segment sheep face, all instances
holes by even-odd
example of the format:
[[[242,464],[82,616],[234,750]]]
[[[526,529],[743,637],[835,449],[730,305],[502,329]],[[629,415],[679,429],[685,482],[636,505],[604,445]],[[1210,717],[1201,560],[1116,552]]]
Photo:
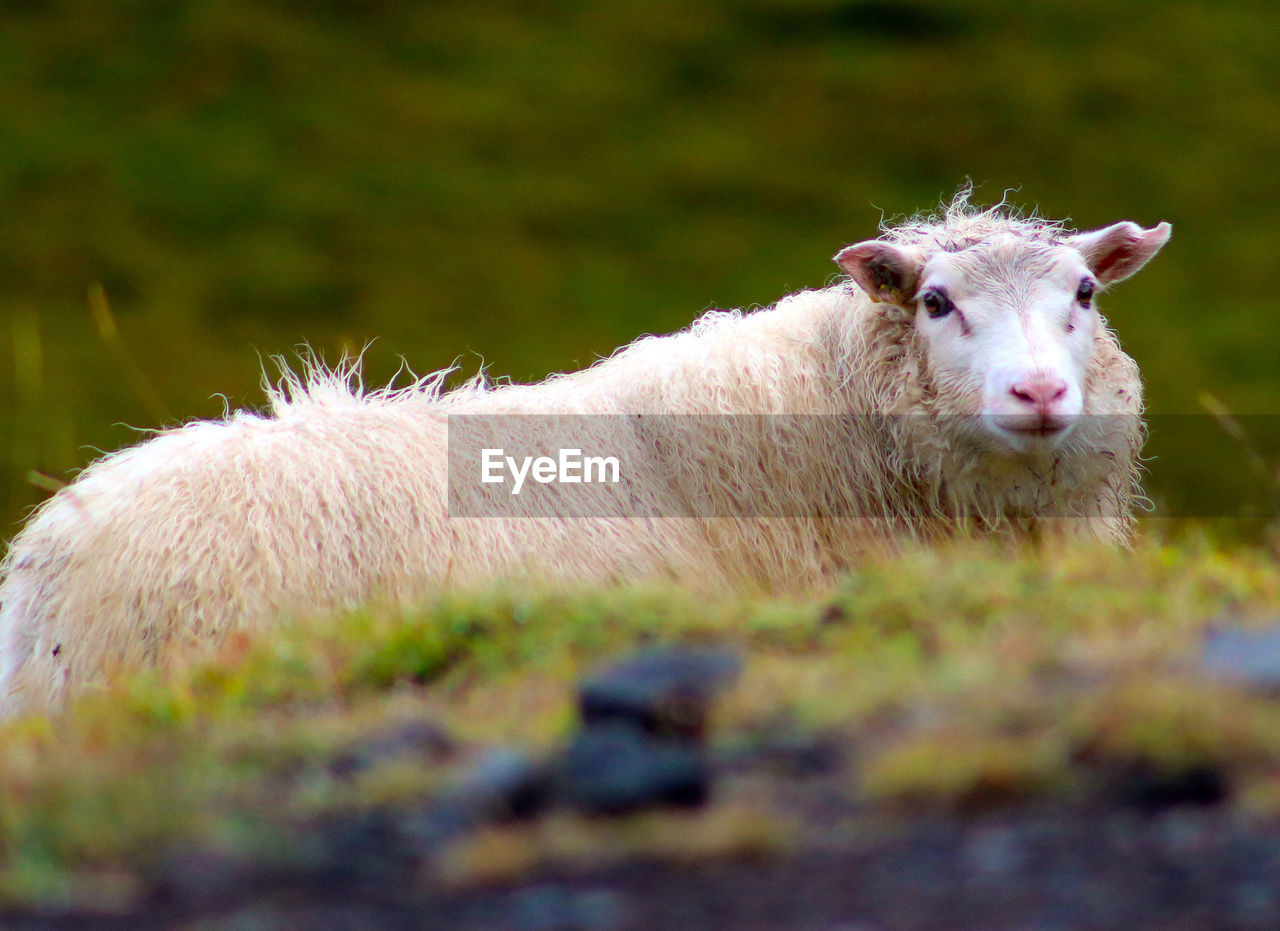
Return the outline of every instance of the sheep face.
[[[934,380],[946,398],[964,414],[977,414],[988,438],[1019,451],[1057,444],[1070,432],[1084,405],[1084,381],[1098,323],[1092,295],[1099,284],[1076,251],[1065,247],[1047,248],[1009,238],[955,253],[940,252],[923,265],[915,301],[915,327],[924,346]]]
[[[1042,242],[1004,233],[961,248],[926,249],[877,241],[850,246],[836,260],[873,299],[906,309],[940,400],[939,408],[972,422],[969,432],[990,447],[1018,453],[1053,451],[1071,432],[1079,416],[1085,412],[1086,382],[1100,321],[1093,304],[1095,293],[1137,271],[1169,239],[1168,223],[1148,230],[1126,222],[1098,231]]]

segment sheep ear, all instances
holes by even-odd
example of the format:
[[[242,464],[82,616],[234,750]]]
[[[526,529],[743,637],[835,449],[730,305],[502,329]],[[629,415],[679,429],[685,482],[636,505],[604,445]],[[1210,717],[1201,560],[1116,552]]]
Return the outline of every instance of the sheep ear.
[[[1172,229],[1169,223],[1163,222],[1148,230],[1130,221],[1123,221],[1096,231],[1078,234],[1067,238],[1066,243],[1080,252],[1092,272],[1102,285],[1127,279],[1145,265],[1169,239]]]
[[[923,264],[923,256],[917,249],[898,247],[879,240],[871,240],[848,246],[835,256],[834,260],[874,301],[905,305],[914,298]]]

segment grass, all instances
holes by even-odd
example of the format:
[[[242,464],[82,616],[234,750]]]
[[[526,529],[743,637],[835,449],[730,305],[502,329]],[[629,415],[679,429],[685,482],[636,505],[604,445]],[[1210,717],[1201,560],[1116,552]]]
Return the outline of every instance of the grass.
[[[791,600],[701,598],[666,587],[550,592],[501,589],[451,595],[404,615],[361,614],[240,637],[179,669],[127,672],[56,719],[33,717],[7,723],[0,738],[0,896],[10,904],[110,906],[147,890],[173,851],[199,847],[267,863],[307,856],[308,827],[333,816],[408,810],[448,788],[469,755],[433,756],[413,747],[349,768],[333,761],[358,758],[370,739],[417,721],[441,726],[462,748],[506,743],[543,753],[573,727],[572,689],[579,675],[642,643],[689,642],[735,645],[747,660],[742,680],[716,709],[712,743],[721,749],[748,748],[780,732],[829,735],[853,754],[840,790],[850,803],[888,811],[965,810],[1027,798],[1080,799],[1134,772],[1156,783],[1208,768],[1222,776],[1240,810],[1261,817],[1280,809],[1280,701],[1200,676],[1196,663],[1202,635],[1214,622],[1264,626],[1280,611],[1280,565],[1263,550],[1148,539],[1130,554],[1091,548],[1032,553],[973,543],[873,560],[831,594]],[[592,853],[665,859],[765,854],[806,840],[766,793],[731,793],[724,813],[658,815],[612,828],[567,817],[480,834],[449,853],[435,868],[443,882],[497,879],[533,864],[592,862]]]

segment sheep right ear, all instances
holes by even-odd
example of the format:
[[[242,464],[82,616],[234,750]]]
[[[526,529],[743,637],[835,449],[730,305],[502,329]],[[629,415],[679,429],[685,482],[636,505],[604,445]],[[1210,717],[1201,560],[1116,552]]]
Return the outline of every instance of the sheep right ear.
[[[1134,274],[1163,247],[1170,237],[1172,228],[1169,223],[1163,222],[1148,230],[1130,221],[1122,221],[1108,227],[1091,232],[1079,233],[1067,238],[1067,244],[1078,250],[1099,282],[1104,285],[1123,280]]]
[[[899,247],[879,240],[871,240],[848,246],[835,256],[834,260],[874,301],[905,305],[914,298],[924,258],[917,249]]]

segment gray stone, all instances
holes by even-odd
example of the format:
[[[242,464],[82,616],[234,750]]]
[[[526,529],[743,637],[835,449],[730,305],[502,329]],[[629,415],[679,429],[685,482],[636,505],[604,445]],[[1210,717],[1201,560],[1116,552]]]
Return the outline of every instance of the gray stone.
[[[634,654],[583,682],[579,690],[579,708],[584,723],[588,726],[609,722],[628,723],[650,734],[698,739],[703,737],[711,700],[735,680],[742,665],[736,654],[722,649],[677,647],[646,649]]]
[[[542,810],[548,801],[549,775],[544,764],[534,760],[523,752],[511,749],[495,749],[486,751],[466,775],[451,795],[454,801],[463,803],[484,820],[531,816]]]
[[[554,763],[556,796],[568,805],[588,813],[619,814],[657,805],[699,805],[707,799],[710,785],[709,767],[697,747],[685,742],[661,740],[629,724],[615,722],[588,726],[577,735]]]
[[[1202,652],[1202,668],[1209,675],[1270,692],[1280,693],[1280,625],[1266,628],[1250,630],[1229,628],[1212,630],[1205,636]]]

